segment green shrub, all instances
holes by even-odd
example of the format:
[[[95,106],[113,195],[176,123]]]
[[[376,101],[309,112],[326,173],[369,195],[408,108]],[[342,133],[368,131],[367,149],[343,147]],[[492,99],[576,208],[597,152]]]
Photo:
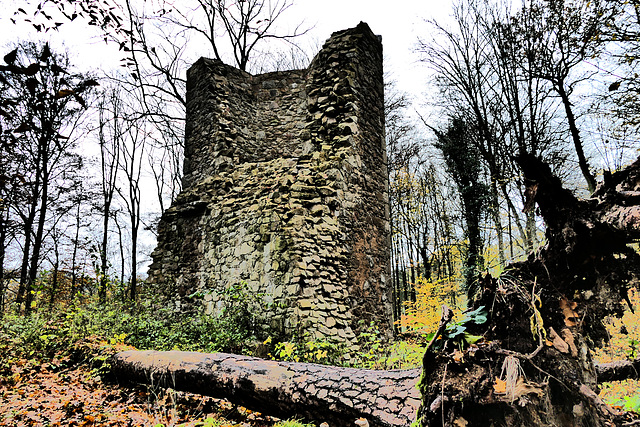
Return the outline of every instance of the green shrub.
[[[248,353],[253,350],[256,340],[265,340],[268,331],[263,331],[257,314],[266,306],[262,297],[249,291],[246,285],[242,283],[220,292],[220,298],[225,301],[225,307],[219,315],[210,315],[201,311],[189,314],[180,313],[148,297],[137,304],[124,303],[120,300],[110,301],[103,305],[91,300],[82,302],[80,298],[58,310],[36,307],[30,316],[7,314],[0,322],[0,331],[6,343],[10,342],[24,357],[50,357],[56,353],[72,347],[74,342],[96,336],[110,343],[125,343],[139,349]],[[259,303],[265,306],[256,308]]]
[[[372,321],[358,336],[356,347],[350,347],[343,343],[329,339],[323,339],[311,338],[307,332],[295,335],[288,341],[278,342],[273,346],[272,357],[277,360],[313,363],[371,369],[410,369],[420,367],[425,347],[416,341],[398,341],[390,343],[383,339],[381,332]],[[270,343],[270,339],[264,343]]]
[[[289,341],[280,342],[276,343],[273,352],[276,359],[286,361],[290,361],[331,365],[338,365],[342,364],[345,357],[348,353],[344,344],[331,341],[311,338],[308,333],[304,332],[301,336],[295,336]]]
[[[28,358],[50,358],[56,353],[69,347],[72,341],[67,324],[58,316],[53,315],[49,316],[47,312],[41,311],[28,316],[24,316],[13,314],[8,314],[3,317],[0,327],[3,344],[8,348],[3,348],[17,355]]]
[[[410,341],[403,340],[391,342],[386,342],[374,322],[371,322],[368,326],[364,327],[364,323],[361,323],[362,330],[358,336],[358,350],[351,352],[349,366],[367,369],[409,369],[421,366],[422,356],[424,352],[424,347],[414,340]]]
[[[628,411],[632,411],[638,413],[640,413],[640,394],[634,394],[636,395],[628,396],[624,397],[624,404],[623,408]]]

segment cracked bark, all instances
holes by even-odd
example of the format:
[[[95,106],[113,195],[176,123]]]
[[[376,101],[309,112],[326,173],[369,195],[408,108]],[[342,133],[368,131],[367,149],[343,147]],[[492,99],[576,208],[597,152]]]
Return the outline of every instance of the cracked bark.
[[[407,426],[414,420],[420,397],[416,385],[421,373],[421,369],[390,371],[378,371],[332,367],[310,364],[267,361],[262,359],[221,353],[211,354],[188,352],[127,351],[117,354],[112,360],[112,371],[119,381],[143,383],[227,399],[232,402],[267,414],[298,418],[304,415],[309,421],[328,421],[332,426],[353,425],[353,420],[362,417],[367,418],[371,426]],[[640,369],[640,360],[595,364],[599,382],[636,378]]]
[[[408,426],[414,420],[420,397],[416,385],[421,369],[382,371],[335,367],[312,364],[270,361],[252,357],[220,353],[210,354],[191,352],[126,351],[116,354],[112,359],[112,372],[119,382],[139,382],[221,398],[257,411],[283,418],[300,417],[318,422],[327,422],[331,427],[352,426],[356,419],[365,417],[371,427]]]

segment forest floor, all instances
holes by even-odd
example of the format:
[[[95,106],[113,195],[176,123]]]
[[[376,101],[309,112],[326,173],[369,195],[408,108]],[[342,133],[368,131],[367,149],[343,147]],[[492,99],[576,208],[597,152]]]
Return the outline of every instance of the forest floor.
[[[9,357],[0,374],[0,426],[97,426],[116,427],[148,426],[161,427],[177,426],[192,427],[271,427],[280,420],[232,404],[225,400],[171,390],[155,389],[145,386],[134,387],[100,379],[104,367],[92,368],[96,361],[106,360],[106,355],[133,348],[123,344],[112,345],[98,338],[78,344],[78,351],[69,355],[55,355],[49,360],[14,358]],[[621,402],[613,405],[623,410],[623,397],[636,394],[640,386],[640,381],[629,380],[624,382],[610,383],[605,386],[604,393],[612,400]],[[291,423],[284,425],[300,426],[304,424]],[[78,360],[79,355],[83,356],[83,360]]]
[[[80,362],[69,356],[54,355],[49,361],[19,358],[11,360],[11,365],[5,365],[0,375],[0,426],[161,426],[196,426],[211,427],[234,426],[253,427],[272,426],[279,420],[256,413],[223,400],[171,390],[153,390],[145,386],[138,387],[124,386],[102,380],[96,369],[92,369],[88,359]],[[124,350],[126,346],[110,346],[103,342],[95,342],[92,347],[101,349],[91,357],[104,358],[104,349],[110,347],[111,351]],[[83,350],[88,349],[85,342]]]
[[[109,379],[108,358],[116,352],[138,348],[170,349],[194,343],[195,338],[219,333],[220,328],[206,329],[188,328],[171,320],[160,323],[143,316],[134,317],[117,307],[110,310],[66,309],[56,313],[46,310],[28,317],[5,315],[0,324],[0,426],[144,426],[163,427],[176,426],[227,427],[309,427],[313,425],[290,421],[283,421],[256,413],[223,400],[193,394],[143,386],[120,385]],[[607,346],[594,352],[595,360],[602,363],[614,360],[635,359],[640,356],[640,292],[634,291],[629,294],[635,311],[627,311],[621,319],[609,319],[606,323],[611,338]],[[361,348],[361,360],[368,363],[357,366],[380,369],[402,369],[421,359],[424,349],[419,345],[400,341],[394,344],[396,353],[391,357],[377,340],[376,335],[369,332],[367,346]],[[600,397],[616,408],[640,412],[640,380],[628,380],[603,384]],[[298,356],[305,356],[307,361],[335,364],[330,358],[318,359],[330,349],[312,341],[310,348],[285,342],[279,356],[289,355],[289,360],[298,360]],[[222,351],[197,347],[178,348],[186,350]],[[238,330],[227,326],[223,330]],[[381,361],[393,362],[391,366]],[[156,341],[147,340],[153,336]]]

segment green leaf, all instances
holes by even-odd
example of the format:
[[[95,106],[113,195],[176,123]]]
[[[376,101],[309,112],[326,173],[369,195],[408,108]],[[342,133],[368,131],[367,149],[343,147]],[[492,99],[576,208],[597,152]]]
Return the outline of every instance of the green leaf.
[[[636,395],[629,397],[624,397],[625,402],[624,407],[625,410],[640,413],[640,394],[636,394]]]
[[[434,338],[435,334],[435,332],[432,332],[425,335],[425,341],[429,342]]]
[[[486,322],[488,318],[488,313],[484,306],[481,306],[476,309],[467,313],[465,313],[463,318],[458,323],[463,324],[467,323],[471,321],[477,324],[482,324]]]
[[[473,335],[465,332],[464,335],[464,340],[469,344],[474,344],[478,341],[483,338],[483,336],[477,335]]]
[[[453,325],[452,324],[453,328],[447,328],[447,334],[448,338],[452,339],[457,337],[457,336],[461,335],[466,331],[466,327],[460,324],[455,324],[457,325]]]
[[[488,319],[488,314],[485,310],[485,312],[479,314],[475,316],[474,322],[477,324],[484,324]]]

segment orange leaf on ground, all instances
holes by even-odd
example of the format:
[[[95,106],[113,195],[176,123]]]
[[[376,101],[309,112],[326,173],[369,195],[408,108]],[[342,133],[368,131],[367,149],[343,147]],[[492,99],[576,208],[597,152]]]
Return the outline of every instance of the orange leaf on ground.
[[[494,393],[499,394],[506,394],[506,381],[503,380],[497,377],[493,385],[494,391]]]
[[[573,327],[578,325],[579,321],[579,317],[575,310],[577,307],[577,302],[568,300],[565,296],[560,301],[560,309],[562,310],[564,317],[564,322],[567,327]]]

